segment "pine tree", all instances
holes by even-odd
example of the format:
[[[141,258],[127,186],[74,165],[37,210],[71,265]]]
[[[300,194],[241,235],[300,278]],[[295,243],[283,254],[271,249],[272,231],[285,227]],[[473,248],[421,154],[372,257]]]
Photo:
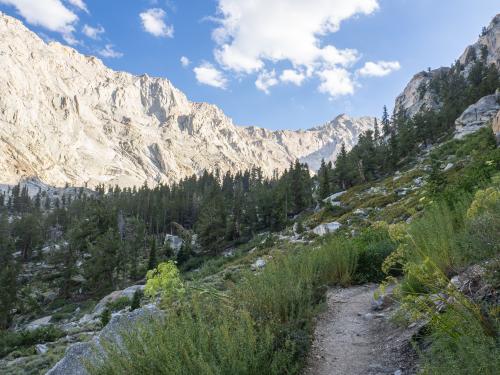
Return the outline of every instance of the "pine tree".
[[[320,168],[318,172],[319,192],[318,194],[320,199],[325,199],[329,194],[331,190],[330,183],[330,175],[328,167],[325,162],[324,159],[322,159]]]
[[[136,289],[133,295],[132,302],[131,301],[130,311],[132,311],[140,307],[141,299],[143,295],[143,293],[140,289]]]
[[[338,155],[336,160],[335,165],[336,178],[338,182],[341,189],[344,190],[349,186],[349,172],[348,157],[347,152],[345,147],[345,143],[341,143],[341,149]]]
[[[384,137],[387,137],[391,133],[389,116],[388,113],[387,108],[384,104],[383,110],[382,121],[381,119],[382,125],[382,132]]]
[[[147,269],[150,270],[154,269],[157,265],[156,245],[156,239],[153,237],[151,241],[150,250],[149,254],[148,267]]]
[[[0,302],[0,330],[8,328],[12,319],[12,315],[11,313],[17,301],[17,280],[16,278],[18,271],[17,267],[12,255],[14,247],[10,234],[9,225],[6,214],[0,217]]]
[[[377,145],[380,139],[380,131],[377,118],[375,118],[374,121],[374,140]]]

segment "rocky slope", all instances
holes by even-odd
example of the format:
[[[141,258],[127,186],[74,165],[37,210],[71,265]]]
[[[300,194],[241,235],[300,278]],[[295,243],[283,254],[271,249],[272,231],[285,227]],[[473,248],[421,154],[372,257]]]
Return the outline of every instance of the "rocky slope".
[[[1,183],[14,183],[24,177],[34,177],[46,183],[58,186],[66,184],[81,186],[86,184],[90,187],[100,183],[126,186],[175,181],[206,169],[239,170],[260,166],[268,177],[276,170],[282,170],[296,159],[307,161],[313,170],[318,168],[321,158],[333,161],[342,141],[349,149],[356,142],[359,133],[373,127],[373,118],[352,119],[343,115],[320,127],[304,131],[272,131],[255,127],[238,127],[216,106],[205,103],[192,103],[166,79],[134,75],[109,69],[98,58],[82,55],[73,49],[57,43],[47,44],[16,19],[0,13],[0,135]]]
[[[425,87],[433,77],[438,76],[446,72],[449,68],[443,67],[433,70],[420,72],[414,75],[402,93],[396,98],[395,107],[395,111],[404,110],[409,116],[413,116],[423,108],[432,109],[438,109],[440,105],[439,101],[428,91],[421,91],[421,87]],[[500,14],[497,14],[479,38],[477,42],[470,46],[468,46],[458,60],[464,67],[464,74],[467,74],[472,65],[474,56],[480,57],[484,47],[487,51],[486,60],[486,64],[494,64],[500,68]]]

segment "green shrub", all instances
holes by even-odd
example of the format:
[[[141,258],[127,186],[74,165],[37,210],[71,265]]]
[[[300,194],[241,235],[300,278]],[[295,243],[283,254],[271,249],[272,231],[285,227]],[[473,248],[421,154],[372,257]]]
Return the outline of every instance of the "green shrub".
[[[111,312],[109,308],[105,308],[101,314],[100,316],[101,326],[104,327],[108,324],[111,318]]]
[[[141,300],[143,296],[143,292],[139,289],[138,289],[134,292],[130,307],[130,311],[132,311],[140,307],[141,303]]]
[[[431,347],[424,355],[424,374],[447,375],[467,375],[471,374],[492,375],[498,374],[500,367],[500,349],[495,339],[485,334],[477,319],[472,318],[460,313],[453,309],[451,309],[440,316],[442,326],[449,327],[445,330],[441,328],[435,327],[430,339]]]
[[[106,348],[108,359],[89,368],[92,374],[150,373],[161,374],[297,374],[308,349],[312,330],[311,319],[316,309],[316,305],[324,299],[325,285],[337,283],[346,285],[351,282],[357,265],[357,251],[353,242],[340,236],[330,236],[317,248],[302,248],[288,249],[286,254],[275,256],[260,273],[243,272],[240,281],[226,295],[181,281],[172,266],[165,272],[157,271],[148,276],[146,294],[150,296],[160,295],[165,305],[176,300],[174,305],[169,305],[169,312],[163,321],[151,322],[132,332],[123,333],[123,346],[108,344]]]
[[[358,254],[357,268],[355,274],[355,280],[360,283],[367,282],[378,282],[383,280],[387,276],[382,270],[382,265],[387,257],[394,251],[396,247],[395,242],[391,240],[386,229],[380,228],[369,228],[361,233],[359,236],[354,239]],[[397,275],[397,272],[391,272],[391,275]]]
[[[167,375],[186,374],[218,374],[225,375],[242,374],[282,374],[286,368],[295,368],[285,349],[277,349],[274,338],[269,328],[265,326],[258,327],[246,311],[234,309],[216,301],[194,298],[189,304],[173,313],[167,314],[163,320],[152,321],[137,328],[135,333],[122,333],[122,348],[112,344],[104,344],[109,359],[97,364],[89,364],[90,374],[163,374]]]
[[[36,344],[47,342],[52,342],[65,335],[62,330],[51,325],[43,327],[28,331],[28,330],[16,332],[8,331],[0,331],[0,358],[15,350],[23,350]]]

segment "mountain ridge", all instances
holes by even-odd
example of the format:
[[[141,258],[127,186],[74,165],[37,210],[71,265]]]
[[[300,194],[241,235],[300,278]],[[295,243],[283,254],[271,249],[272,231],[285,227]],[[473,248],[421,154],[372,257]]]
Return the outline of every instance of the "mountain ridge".
[[[52,185],[88,185],[107,184],[125,186],[175,182],[183,178],[208,170],[235,171],[260,166],[266,176],[285,169],[295,160],[307,161],[312,170],[317,170],[322,158],[333,161],[343,141],[349,150],[356,142],[359,134],[373,127],[374,118],[365,117],[354,119],[342,114],[323,125],[304,130],[270,130],[254,126],[238,127],[218,106],[201,102],[192,102],[167,79],[110,70],[99,58],[80,54],[72,48],[53,41],[47,44],[16,19],[1,13],[0,18],[0,69],[0,87],[6,95],[0,99],[0,157],[5,161],[0,168],[5,183],[14,183],[22,178],[33,177]]]

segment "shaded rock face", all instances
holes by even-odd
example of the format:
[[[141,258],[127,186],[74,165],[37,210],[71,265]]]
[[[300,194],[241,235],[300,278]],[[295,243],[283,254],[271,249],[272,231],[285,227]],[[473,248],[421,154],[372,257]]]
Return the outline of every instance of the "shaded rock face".
[[[428,85],[432,78],[436,77],[450,70],[446,67],[436,69],[419,73],[414,76],[407,85],[402,93],[396,99],[394,112],[404,111],[408,116],[412,117],[421,110],[425,109],[432,110],[438,110],[441,104],[437,98],[428,90],[424,90]],[[474,56],[480,59],[483,49],[487,50],[486,59],[487,64],[494,64],[500,68],[500,13],[493,18],[493,19],[485,31],[479,38],[477,42],[466,48],[464,52],[459,59],[464,68],[464,74],[468,75],[470,68],[474,62]]]
[[[396,98],[395,107],[395,112],[400,111],[404,111],[410,118],[422,110],[438,110],[441,104],[433,94],[428,90],[426,88],[432,79],[448,72],[450,68],[441,68],[425,72],[421,72],[414,75],[402,93]]]
[[[492,129],[494,134],[495,134],[498,146],[499,144],[500,146],[500,110],[499,110],[494,118],[492,122]]]
[[[57,43],[47,44],[16,19],[0,13],[0,153],[2,182],[12,184],[24,177],[34,177],[45,183],[56,186],[72,185],[92,187],[99,184],[126,186],[174,182],[205,170],[237,171],[260,166],[265,176],[271,176],[275,170],[282,171],[297,159],[308,162],[312,170],[318,169],[321,159],[334,161],[343,141],[349,150],[356,142],[360,133],[373,127],[375,118],[367,117],[356,119],[343,115],[322,126],[303,131],[270,131],[262,128],[237,126],[216,106],[205,103],[193,103],[167,79],[133,75],[108,69],[98,58],[82,55],[73,49]]]
[[[470,134],[485,126],[489,125],[493,121],[493,126],[495,122],[494,120],[500,109],[500,91],[495,94],[486,96],[482,98],[477,102],[469,106],[455,122],[456,128],[454,138],[459,139],[463,138],[465,135]]]
[[[124,314],[117,314],[113,315],[109,323],[90,342],[84,342],[76,343],[68,347],[64,356],[52,369],[47,372],[47,375],[89,375],[84,363],[94,363],[104,359],[105,352],[102,344],[103,340],[110,341],[120,346],[121,334],[128,331],[141,322],[144,322],[150,319],[160,318],[163,313],[154,305],[146,305],[146,306]]]
[[[472,62],[471,59],[473,56],[480,57],[482,49],[486,48],[488,52],[486,59],[486,64],[494,64],[500,68],[500,14],[497,14],[486,29],[484,33],[480,36],[478,41],[472,45],[467,47],[466,49],[459,59],[460,63],[466,67]]]

